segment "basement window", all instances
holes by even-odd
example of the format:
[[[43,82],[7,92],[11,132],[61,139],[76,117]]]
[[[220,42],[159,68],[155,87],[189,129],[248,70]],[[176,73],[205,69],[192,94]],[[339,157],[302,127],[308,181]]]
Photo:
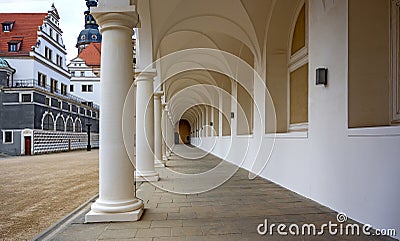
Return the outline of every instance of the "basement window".
[[[13,131],[3,131],[3,143],[6,144],[12,144],[13,142]]]
[[[24,103],[31,103],[32,101],[32,95],[30,94],[22,94],[21,97],[21,102]]]

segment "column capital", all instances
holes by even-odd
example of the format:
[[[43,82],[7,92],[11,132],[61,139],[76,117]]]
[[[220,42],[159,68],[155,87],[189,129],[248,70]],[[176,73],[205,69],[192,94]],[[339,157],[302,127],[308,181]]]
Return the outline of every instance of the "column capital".
[[[161,96],[165,95],[164,94],[164,92],[162,91],[158,91],[154,92],[154,97],[158,99],[161,99]]]
[[[157,73],[155,69],[151,69],[153,70],[136,70],[135,75],[135,82],[144,81],[150,81],[148,80],[154,81],[154,77],[158,74]]]
[[[111,12],[110,11],[100,7],[96,8],[93,8],[92,13],[100,27],[101,27],[100,32],[103,33],[108,30],[113,29],[121,29],[127,31],[132,31],[133,34],[133,28],[138,24],[139,20],[139,15],[135,10],[135,6],[130,6],[133,8],[126,7],[129,8],[119,11],[116,10]]]

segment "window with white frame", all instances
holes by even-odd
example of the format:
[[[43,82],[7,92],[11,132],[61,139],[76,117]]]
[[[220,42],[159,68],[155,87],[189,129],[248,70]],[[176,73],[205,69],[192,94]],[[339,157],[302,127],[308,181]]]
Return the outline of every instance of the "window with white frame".
[[[3,143],[6,144],[12,144],[13,142],[13,131],[3,131]]]
[[[61,94],[63,95],[67,95],[67,85],[62,83],[61,84]]]
[[[16,52],[20,51],[22,42],[23,41],[19,39],[17,40],[12,40],[8,42],[8,51],[11,52]]]
[[[291,36],[291,42],[289,67],[288,73],[289,79],[289,108],[288,119],[289,131],[300,131],[308,129],[308,77],[309,76],[308,69],[308,41],[307,18],[307,5],[305,2],[298,13]]]
[[[45,130],[54,130],[54,124],[53,117],[49,114],[44,114],[42,122],[42,129]]]
[[[57,93],[58,91],[58,81],[54,79],[51,79],[51,87],[50,85],[51,89],[51,92],[54,93],[54,92]]]
[[[84,92],[93,92],[93,85],[82,85],[82,87],[81,91]]]
[[[42,87],[46,87],[47,83],[45,82],[47,82],[46,78],[47,80],[47,76],[39,72],[38,73],[38,85]]]
[[[391,99],[392,105],[392,124],[400,124],[400,41],[400,0],[392,0],[392,15],[391,20],[392,26],[391,30],[392,34],[392,64],[392,101]]]
[[[62,67],[63,61],[63,60],[62,56],[61,56],[57,54],[56,57],[56,64],[61,67]]]
[[[13,21],[6,21],[2,23],[2,28],[3,32],[9,32],[11,31],[13,27],[15,22]]]
[[[51,61],[52,61],[52,50],[50,48],[46,47],[45,48],[45,57]]]

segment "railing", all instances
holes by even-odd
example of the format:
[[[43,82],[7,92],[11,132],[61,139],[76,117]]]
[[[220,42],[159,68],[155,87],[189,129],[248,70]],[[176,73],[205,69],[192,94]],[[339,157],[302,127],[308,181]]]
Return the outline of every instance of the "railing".
[[[44,84],[40,84],[39,85],[38,80],[32,79],[24,79],[20,80],[13,80],[13,81],[9,83],[7,87],[14,88],[34,88],[46,91],[52,93],[57,96],[69,99],[80,103],[89,107],[91,107],[99,110],[100,108],[101,107],[93,103],[93,105],[92,106],[87,104],[88,101],[80,97],[71,94],[67,92],[64,94],[62,94],[60,89],[56,87],[51,86],[51,85]]]

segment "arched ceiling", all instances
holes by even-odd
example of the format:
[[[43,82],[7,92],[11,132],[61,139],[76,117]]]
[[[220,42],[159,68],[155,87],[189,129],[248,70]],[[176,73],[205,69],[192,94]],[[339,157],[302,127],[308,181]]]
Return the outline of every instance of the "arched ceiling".
[[[153,54],[154,60],[158,57],[162,57],[164,54],[172,52],[179,46],[179,50],[196,47],[206,48],[209,47],[227,51],[231,53],[235,54],[236,50],[243,49],[242,45],[249,49],[256,60],[261,61],[262,55],[262,50],[267,24],[271,11],[276,0],[204,0],[200,1],[196,0],[149,0],[151,28],[153,47]]]
[[[272,39],[268,34],[271,21],[275,20],[274,15],[275,8],[286,4],[292,5],[302,0],[164,0],[138,0],[138,7],[145,31],[138,30],[147,36],[140,41],[151,39],[151,43],[141,43],[139,54],[142,46],[150,54],[151,58],[145,57],[141,68],[149,64],[148,58],[153,60],[153,68],[157,68],[157,74],[163,87],[173,121],[183,116],[192,123],[198,112],[202,111],[203,105],[211,105],[218,96],[217,90],[212,90],[207,86],[213,86],[230,94],[230,82],[236,77],[252,80],[253,73],[231,58],[226,59],[226,55],[213,53],[206,57],[206,51],[192,52],[185,56],[186,50],[212,49],[221,51],[237,57],[249,66],[259,71],[265,71],[262,66],[266,66],[267,38]],[[163,63],[164,57],[174,55]],[[274,26],[273,31],[278,26]]]

